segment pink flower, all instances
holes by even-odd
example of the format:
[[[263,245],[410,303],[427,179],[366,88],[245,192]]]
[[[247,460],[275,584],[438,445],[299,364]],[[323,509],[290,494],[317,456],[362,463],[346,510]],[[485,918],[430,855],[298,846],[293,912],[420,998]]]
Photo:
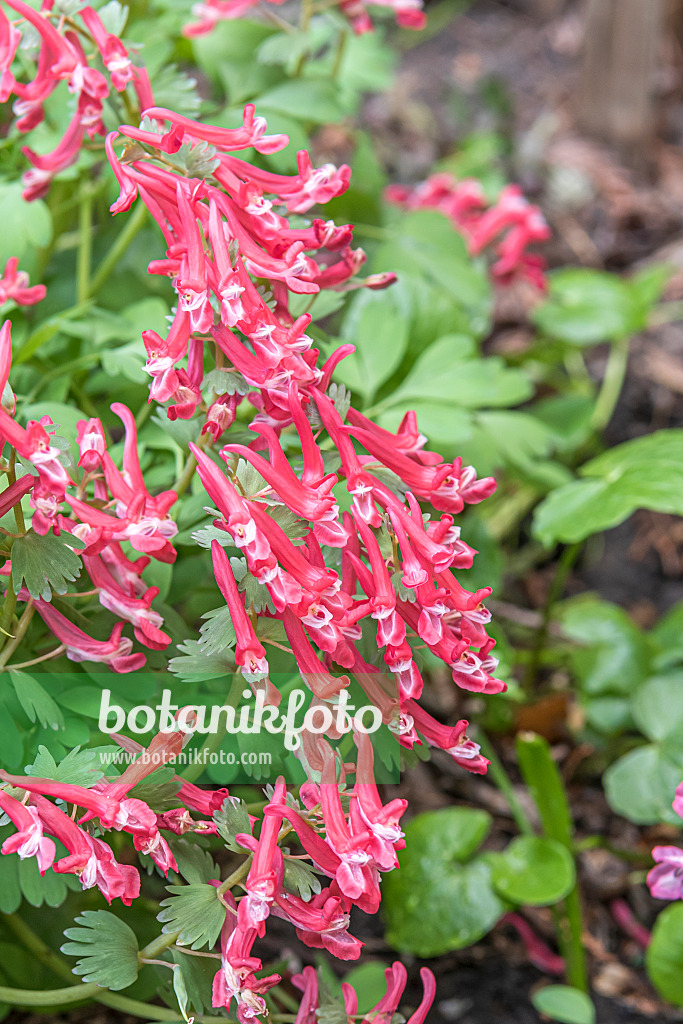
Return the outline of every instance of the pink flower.
[[[24,271],[18,271],[18,260],[15,256],[7,261],[3,276],[0,280],[0,302],[6,302],[12,300],[19,305],[33,305],[43,300],[46,294],[46,287],[41,284],[30,286],[28,274]]]
[[[683,850],[676,847],[667,846],[663,847],[655,847],[652,851],[652,856],[657,864],[648,874],[646,880],[652,896],[657,899],[670,900],[683,899]]]
[[[145,655],[141,653],[132,653],[132,640],[122,637],[123,623],[119,622],[115,625],[108,640],[104,641],[95,640],[71,622],[61,612],[39,598],[35,603],[36,610],[57,639],[65,645],[67,658],[76,662],[86,661],[107,664],[116,672],[128,672],[135,671],[143,667],[146,661]]]
[[[260,683],[268,677],[268,665],[264,648],[258,640],[239,594],[228,556],[218,540],[213,540],[211,547],[213,564],[216,580],[227,605],[237,638],[235,659],[246,681],[253,684]]]
[[[3,842],[2,849],[3,854],[17,853],[22,860],[28,857],[36,857],[41,877],[53,863],[56,855],[56,847],[53,841],[43,835],[43,824],[36,808],[21,803],[0,789],[0,807],[10,818],[17,827],[18,831]]]

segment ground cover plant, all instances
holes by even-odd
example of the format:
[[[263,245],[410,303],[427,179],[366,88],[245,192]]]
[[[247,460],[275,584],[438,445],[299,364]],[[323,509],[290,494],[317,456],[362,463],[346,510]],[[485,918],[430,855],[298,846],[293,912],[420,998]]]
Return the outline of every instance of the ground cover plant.
[[[5,0],[0,4],[3,134],[0,156],[1,264],[0,698],[5,726],[0,761],[0,1007],[4,1015],[39,1012],[78,1020],[97,1003],[114,1018],[400,1024],[458,1019],[438,980],[449,955],[501,939],[533,966],[519,1018],[591,1024],[601,995],[587,865],[592,852],[628,866],[608,909],[663,1014],[683,1005],[683,851],[678,844],[683,813],[683,603],[646,627],[601,595],[568,585],[601,537],[642,511],[677,516],[683,511],[682,431],[668,424],[615,444],[608,431],[623,395],[633,337],[676,314],[662,298],[672,271],[660,261],[623,275],[574,265],[547,267],[553,232],[539,206],[503,174],[495,135],[473,137],[411,181],[390,168],[367,121],[367,97],[391,88],[401,53],[453,11],[436,6],[428,17],[417,1],[261,3],[239,0],[94,4]],[[587,777],[601,780],[603,822],[586,828],[569,782],[581,763]],[[502,304],[522,302],[525,344],[494,345]],[[423,780],[447,780],[444,799],[420,802]],[[542,575],[541,600],[524,601]]]

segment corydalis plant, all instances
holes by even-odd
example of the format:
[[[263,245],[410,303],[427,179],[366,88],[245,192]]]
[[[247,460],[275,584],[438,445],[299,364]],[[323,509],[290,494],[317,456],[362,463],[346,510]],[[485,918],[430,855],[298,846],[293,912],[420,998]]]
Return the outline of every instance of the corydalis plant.
[[[266,173],[231,155],[232,150],[252,145],[269,152],[286,144],[286,137],[266,136],[266,123],[247,106],[242,128],[231,130],[198,124],[164,109],[146,111],[146,120],[171,122],[164,134],[124,127],[120,130],[139,146],[123,164],[114,155],[112,136],[106,142],[122,192],[112,209],[130,206],[138,192],[160,227],[167,243],[166,259],[153,262],[149,270],[170,274],[179,300],[167,339],[145,333],[152,398],[174,399],[168,415],[189,418],[199,409],[205,421],[191,450],[200,479],[219,515],[213,522],[220,532],[212,545],[214,570],[237,632],[236,661],[250,683],[273,699],[264,649],[237,588],[226,546],[245,559],[244,568],[266,591],[273,605],[269,616],[281,619],[295,662],[318,700],[332,700],[349,681],[332,674],[334,667],[353,671],[369,693],[378,668],[361,655],[362,624],[367,619],[376,621],[376,647],[397,684],[398,701],[385,696],[383,710],[408,747],[417,741],[416,706],[423,684],[413,647],[423,644],[451,668],[455,683],[472,692],[500,692],[505,686],[492,675],[497,664],[485,626],[491,617],[482,604],[490,589],[470,593],[460,586],[451,569],[471,566],[474,551],[461,541],[453,516],[495,489],[493,479],[477,480],[474,469],[427,451],[413,414],[408,414],[396,435],[381,429],[341,399],[331,379],[333,368],[354,347],[342,346],[319,367],[319,353],[305,331],[312,317],[306,313],[293,322],[287,306],[289,291],[314,294],[322,287],[348,288],[359,258],[350,247],[352,228],[318,220],[293,231],[286,212],[303,212],[346,189],[348,168],[312,170],[306,154],[299,154],[300,174],[292,178]],[[164,157],[209,143],[216,153],[210,179],[198,179],[168,169]],[[219,450],[227,475],[211,452],[214,445],[235,420],[235,408],[245,400],[254,408],[249,429],[256,435],[250,445],[227,443]],[[418,710],[423,735],[440,741],[471,769],[485,767],[474,746],[462,736],[445,735]],[[243,380],[245,394],[203,397],[199,386],[208,361],[213,367],[208,379]],[[296,516],[305,541],[296,546],[271,512],[278,505]],[[258,471],[258,492],[247,494],[239,473],[245,463]],[[352,503],[342,515],[335,490],[343,480]],[[324,547],[340,550],[341,570],[325,561]],[[259,280],[271,286],[275,302],[272,310],[257,286]],[[425,522],[420,499],[444,514]],[[301,476],[292,469],[291,456],[300,451]],[[187,369],[177,367],[187,354]]]
[[[234,629],[235,666],[253,689],[271,703],[278,701],[262,639],[274,620],[280,621],[287,651],[318,706],[332,709],[352,674],[406,748],[425,741],[445,750],[467,771],[486,772],[487,761],[467,735],[467,721],[444,727],[422,708],[421,647],[449,666],[455,683],[468,692],[500,693],[484,601],[491,588],[468,592],[453,571],[471,566],[474,553],[462,540],[454,516],[494,491],[494,479],[478,480],[473,469],[429,451],[412,412],[392,434],[358,412],[333,380],[334,367],[354,346],[342,346],[322,363],[307,331],[312,317],[290,314],[291,294],[316,295],[321,288],[386,287],[394,276],[357,280],[364,255],[351,247],[352,227],[302,216],[348,187],[348,168],[313,168],[306,153],[299,153],[297,176],[272,175],[233,155],[249,146],[267,154],[286,146],[286,136],[268,136],[266,122],[248,105],[242,126],[233,130],[202,125],[166,109],[150,107],[140,128],[124,126],[105,141],[121,191],[114,213],[143,200],[162,232],[167,248],[149,271],[169,275],[178,298],[167,337],[144,331],[151,400],[166,403],[168,417],[190,420],[197,430],[176,489],[154,494],[144,485],[133,413],[118,403],[112,407],[126,426],[122,470],[112,460],[99,418],[81,421],[78,432],[78,467],[68,464],[49,417],[20,426],[12,404],[0,414],[0,437],[10,445],[3,508],[17,513],[17,533],[11,537],[3,620],[10,622],[15,604],[25,602],[21,622],[37,611],[70,659],[105,662],[120,672],[139,667],[144,658],[122,634],[129,621],[139,642],[160,650],[170,642],[141,577],[149,556],[173,562],[176,526],[170,515],[182,490],[203,487],[213,508],[211,551],[214,574]],[[220,964],[213,987],[214,1006],[236,1006],[240,1023],[264,1016],[267,993],[280,979],[265,974],[255,948],[271,915],[289,920],[304,943],[344,959],[357,959],[362,944],[348,931],[353,906],[374,914],[380,905],[380,875],[397,867],[406,801],[383,803],[375,785],[372,748],[366,735],[355,734],[356,760],[340,760],[323,736],[306,735],[298,752],[309,779],[294,800],[281,778],[268,798],[256,837],[253,817],[243,812],[228,841],[244,857],[236,873],[202,882],[202,912],[222,930]],[[37,858],[40,870],[69,871],[110,899],[135,900],[140,886],[136,868],[118,863],[102,834],[112,830],[130,834],[134,847],[167,875],[178,867],[173,836],[226,829],[225,793],[206,793],[180,780],[173,809],[161,813],[131,792],[150,772],[143,753],[120,778],[100,778],[90,788],[41,777],[4,774],[3,807],[17,828],[4,851]],[[77,546],[99,602],[119,619],[108,642],[94,640],[52,604],[50,590],[33,596],[21,583],[21,547],[35,537]],[[304,857],[326,881],[306,900],[286,880],[287,859]],[[187,896],[174,885],[160,917],[169,937],[164,949],[175,943]],[[396,971],[377,1013],[393,1013],[403,986]],[[178,734],[162,734],[152,743],[167,761],[178,751]],[[10,372],[11,344],[8,322],[0,340],[3,386]],[[299,1020],[309,1022],[318,996],[307,982]],[[72,821],[53,800],[69,802],[86,812]],[[423,1022],[433,996],[431,981],[414,1023]],[[27,532],[20,503],[28,493],[33,523]],[[237,413],[254,438],[234,437]],[[304,853],[292,855],[282,841],[289,834]],[[56,860],[55,839],[70,852]],[[28,472],[16,479],[17,454]],[[202,936],[205,945],[217,937],[217,929]],[[267,598],[255,605],[254,587]],[[99,836],[83,827],[95,820]],[[119,156],[118,137],[128,140]]]

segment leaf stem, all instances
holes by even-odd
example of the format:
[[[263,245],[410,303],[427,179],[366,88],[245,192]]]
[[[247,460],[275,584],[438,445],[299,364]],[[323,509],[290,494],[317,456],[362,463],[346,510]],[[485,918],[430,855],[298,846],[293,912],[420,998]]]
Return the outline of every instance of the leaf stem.
[[[6,645],[5,642],[6,637],[0,638],[0,671],[4,671],[8,660],[19,646],[25,635],[35,613],[35,607],[33,598],[30,598],[19,620],[15,633]],[[3,606],[2,616],[0,619],[0,628],[4,628],[4,617],[5,611]],[[11,586],[11,578],[8,586]],[[16,606],[16,596],[14,602]]]
[[[181,473],[178,476],[172,488],[179,497],[186,492],[190,485],[197,466],[197,462],[193,454],[190,452]]]
[[[252,857],[250,854],[236,870],[223,881],[217,890],[218,894],[222,896],[234,886],[244,879],[248,875],[251,865]]]
[[[152,1021],[181,1021],[177,1012],[129,998],[102,988],[96,984],[82,982],[65,988],[33,991],[0,987],[0,1001],[19,1006],[46,1006],[65,1005],[88,1000],[93,1000],[128,1014]],[[56,974],[68,980],[73,978],[72,970],[60,956],[46,945],[40,937],[16,914],[2,915],[2,920],[15,934],[25,947]],[[177,934],[160,936],[164,943],[161,947],[158,939],[143,949],[139,955],[154,955],[172,944],[177,939]]]
[[[129,219],[89,284],[87,297],[95,295],[106,281],[113,269],[119,261],[144,225],[147,214],[147,210],[143,202],[139,201]]]
[[[541,623],[537,631],[524,679],[524,687],[527,692],[533,687],[537,679],[541,660],[547,641],[554,607],[564,591],[570,573],[577,559],[582,547],[582,543],[576,543],[565,547],[558,561],[555,573],[549,589],[543,610]]]
[[[93,202],[93,191],[88,182],[82,182],[79,206],[79,242],[77,256],[76,281],[76,300],[78,304],[85,302],[90,294],[90,278],[92,258],[92,246],[93,226],[92,222]]]
[[[612,418],[622,390],[627,370],[630,341],[630,336],[617,340],[612,344],[604,376],[591,418],[591,426],[598,432],[602,431],[609,423]]]
[[[43,655],[24,662],[7,666],[8,671],[27,668],[58,656],[64,652],[66,648],[66,644],[60,644],[59,646]]]

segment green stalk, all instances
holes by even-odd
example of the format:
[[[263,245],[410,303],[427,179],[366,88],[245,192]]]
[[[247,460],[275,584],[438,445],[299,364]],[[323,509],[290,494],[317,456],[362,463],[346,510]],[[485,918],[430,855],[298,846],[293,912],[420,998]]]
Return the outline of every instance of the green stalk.
[[[92,257],[92,246],[93,226],[92,222],[93,202],[93,195],[92,190],[88,183],[83,183],[79,207],[79,242],[77,256],[76,285],[76,303],[84,303],[90,295],[90,277]]]
[[[139,201],[125,226],[89,284],[87,297],[95,295],[106,281],[113,269],[124,254],[145,223],[147,210],[143,202]]]
[[[612,343],[605,373],[591,418],[591,426],[598,432],[602,431],[609,423],[613,415],[621,393],[626,374],[630,342],[630,338],[626,337]]]
[[[545,835],[565,846],[573,856],[573,824],[566,792],[559,770],[551,755],[549,743],[543,738],[533,733],[520,733],[517,738],[516,745],[519,766],[523,777],[536,803]],[[589,990],[582,937],[583,933],[582,909],[577,882],[563,902],[555,907],[553,914],[555,922],[559,947],[565,960],[567,980],[569,984],[585,992]]]
[[[197,466],[197,462],[193,454],[190,453],[184,466],[182,471],[178,476],[172,488],[176,493],[178,497],[185,493],[190,485]]]
[[[536,634],[535,640],[525,675],[524,684],[525,689],[529,691],[536,682],[543,652],[547,643],[549,628],[555,604],[563,594],[570,572],[577,559],[582,547],[582,543],[575,543],[564,548],[558,562],[554,577],[550,586],[543,611],[541,624]]]
[[[513,785],[501,761],[487,736],[479,729],[477,733],[477,741],[480,745],[482,754],[490,760],[488,775],[506,799],[514,820],[519,830],[522,835],[533,835],[534,831],[532,823],[519,802],[515,793]]]

